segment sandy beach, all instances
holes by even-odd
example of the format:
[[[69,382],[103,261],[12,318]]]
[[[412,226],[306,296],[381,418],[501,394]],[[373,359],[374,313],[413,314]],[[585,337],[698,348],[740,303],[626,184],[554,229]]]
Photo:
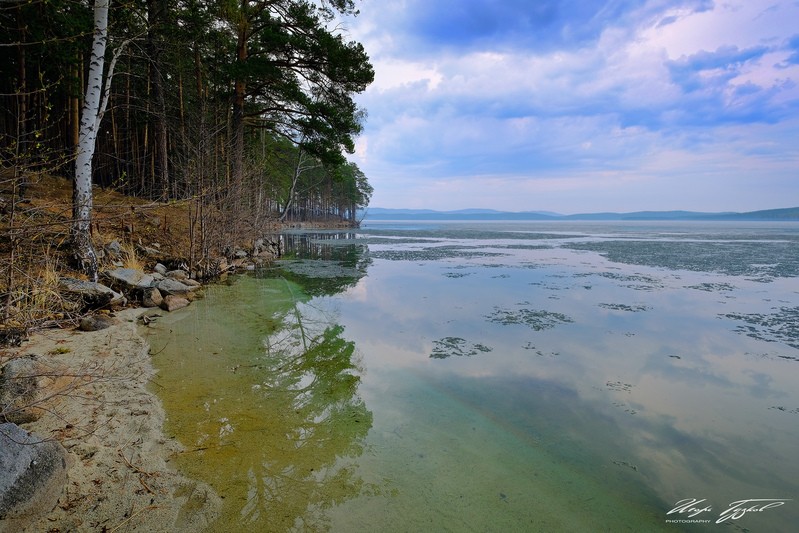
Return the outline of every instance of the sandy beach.
[[[13,353],[35,355],[43,367],[63,377],[51,381],[47,392],[53,396],[43,416],[38,421],[22,426],[42,437],[58,439],[66,449],[69,457],[68,482],[56,506],[33,523],[15,524],[0,522],[0,533],[21,531],[36,532],[99,531],[153,532],[202,531],[215,517],[222,501],[206,484],[182,476],[170,466],[170,459],[183,452],[181,444],[163,434],[164,411],[158,398],[147,388],[154,375],[147,344],[137,332],[137,319],[144,309],[130,309],[115,314],[118,324],[100,331],[50,330],[36,334]]]

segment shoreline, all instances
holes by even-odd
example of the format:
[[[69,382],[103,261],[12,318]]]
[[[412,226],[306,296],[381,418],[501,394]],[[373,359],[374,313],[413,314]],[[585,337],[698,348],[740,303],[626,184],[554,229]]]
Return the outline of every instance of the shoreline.
[[[155,532],[202,531],[216,519],[222,500],[207,484],[184,476],[170,465],[171,458],[184,450],[181,444],[164,434],[165,413],[160,400],[148,387],[156,372],[152,363],[148,344],[138,332],[137,318],[148,309],[132,308],[115,313],[118,324],[98,331],[50,330],[38,332],[20,347],[7,351],[11,354],[36,355],[39,363],[63,376],[51,383],[46,393],[55,395],[40,419],[20,427],[43,438],[59,440],[68,454],[68,480],[55,508],[46,512],[37,519],[23,524],[0,520],[0,533],[15,531],[104,531]]]

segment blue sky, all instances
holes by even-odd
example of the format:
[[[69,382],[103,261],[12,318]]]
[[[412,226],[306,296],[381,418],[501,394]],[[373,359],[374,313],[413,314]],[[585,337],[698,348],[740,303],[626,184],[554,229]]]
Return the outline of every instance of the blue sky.
[[[375,189],[371,206],[439,209],[444,210],[479,207],[514,211],[543,210],[562,212],[658,210],[745,211],[799,205],[799,24],[799,0],[360,0],[360,16],[345,23],[349,37],[363,43],[376,69],[375,83],[357,99],[369,114],[353,157]]]

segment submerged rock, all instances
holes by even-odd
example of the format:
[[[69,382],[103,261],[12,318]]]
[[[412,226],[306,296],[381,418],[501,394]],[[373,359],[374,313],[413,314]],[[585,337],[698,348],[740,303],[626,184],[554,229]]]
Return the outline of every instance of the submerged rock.
[[[54,508],[67,480],[67,454],[61,444],[55,441],[47,441],[25,431],[15,424],[4,423],[0,425],[0,520],[4,521],[11,531],[15,530],[15,523],[30,519],[48,512]]]

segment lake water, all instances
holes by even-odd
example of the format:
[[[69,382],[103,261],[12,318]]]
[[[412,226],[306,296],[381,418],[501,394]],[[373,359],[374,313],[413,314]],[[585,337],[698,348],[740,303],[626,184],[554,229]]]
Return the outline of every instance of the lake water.
[[[286,259],[265,271],[212,287],[190,309],[164,316],[146,330],[159,374],[152,384],[168,411],[167,430],[188,448],[173,461],[188,474],[212,484],[226,502],[215,531],[795,531],[799,518],[799,224],[654,222],[598,223],[369,223],[356,232],[285,233]],[[738,505],[750,512],[725,512],[741,500],[758,500]]]

